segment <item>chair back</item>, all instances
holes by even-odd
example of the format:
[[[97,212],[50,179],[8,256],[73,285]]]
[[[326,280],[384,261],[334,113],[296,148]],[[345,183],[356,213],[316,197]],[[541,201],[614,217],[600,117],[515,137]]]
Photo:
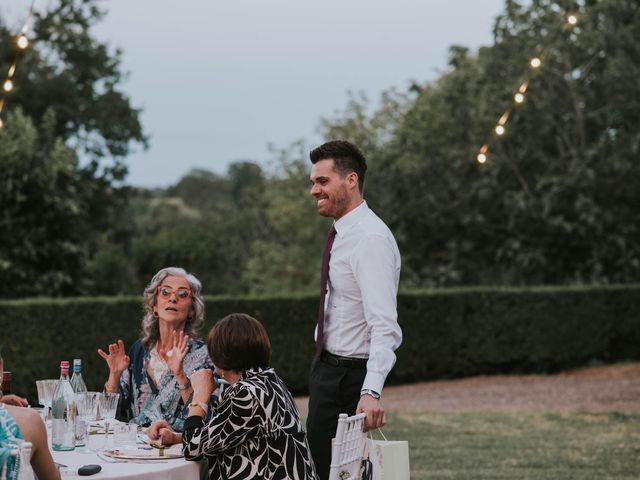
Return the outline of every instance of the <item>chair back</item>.
[[[346,414],[340,414],[335,439],[332,446],[331,464],[330,469],[329,480],[360,480],[363,456],[365,449],[367,435],[363,432],[364,420],[367,414],[361,413],[350,417]]]
[[[34,480],[35,476],[31,465],[32,447],[32,443],[25,441],[20,447],[19,451],[20,459],[20,463],[18,475],[18,480]]]
[[[8,461],[4,463],[0,469],[0,479],[31,480],[35,480],[34,473],[30,462],[32,451],[32,443],[24,441],[20,441],[20,446],[9,452],[9,456],[15,458],[14,466],[11,472],[7,469],[9,468]]]

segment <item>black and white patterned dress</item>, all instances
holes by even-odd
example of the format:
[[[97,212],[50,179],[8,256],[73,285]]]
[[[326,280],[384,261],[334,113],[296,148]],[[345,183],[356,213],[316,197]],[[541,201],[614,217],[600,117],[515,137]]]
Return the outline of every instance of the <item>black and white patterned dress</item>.
[[[190,416],[185,422],[183,437],[183,453],[187,460],[199,460],[204,456],[209,461],[209,479],[213,479],[317,480],[315,469],[297,408],[290,393],[273,368],[246,371],[242,380],[224,389],[221,399],[210,421],[205,426],[200,416]]]

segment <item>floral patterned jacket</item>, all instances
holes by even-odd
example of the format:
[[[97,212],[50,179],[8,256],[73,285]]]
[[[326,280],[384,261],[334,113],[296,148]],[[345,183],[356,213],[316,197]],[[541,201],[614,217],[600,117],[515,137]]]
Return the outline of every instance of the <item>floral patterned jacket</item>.
[[[177,381],[171,371],[167,370],[156,385],[147,372],[147,366],[150,356],[150,351],[144,348],[138,339],[133,345],[129,353],[130,363],[128,368],[123,374],[120,381],[120,399],[116,419],[127,422],[132,421],[142,426],[148,426],[154,421],[163,419],[167,421],[175,431],[182,431],[188,411],[188,402],[183,402],[180,391],[177,387]],[[188,351],[183,361],[183,369],[188,377],[195,371],[204,368],[213,368],[205,343],[199,340],[189,339]]]

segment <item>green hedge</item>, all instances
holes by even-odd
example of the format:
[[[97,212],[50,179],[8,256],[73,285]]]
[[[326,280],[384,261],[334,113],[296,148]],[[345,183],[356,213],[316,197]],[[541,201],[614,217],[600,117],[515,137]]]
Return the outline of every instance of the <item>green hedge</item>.
[[[601,287],[475,288],[406,292],[399,295],[399,317],[405,339],[397,353],[398,361],[386,384],[394,384],[481,374],[504,373],[550,372],[591,363],[640,359],[640,285]],[[95,351],[117,338],[122,338],[128,347],[139,335],[142,309],[140,298],[110,298],[56,299],[37,299],[0,302],[0,327],[6,370],[13,371],[13,391],[25,394],[35,403],[35,379],[57,377],[59,361],[63,359],[82,358],[84,376],[90,389],[100,389],[107,376],[106,364]],[[294,394],[306,393],[308,369],[313,352],[312,338],[318,300],[316,296],[282,298],[215,298],[207,301],[207,321],[202,333],[203,337],[216,320],[231,312],[246,312],[262,320],[269,331],[274,351],[272,363]]]

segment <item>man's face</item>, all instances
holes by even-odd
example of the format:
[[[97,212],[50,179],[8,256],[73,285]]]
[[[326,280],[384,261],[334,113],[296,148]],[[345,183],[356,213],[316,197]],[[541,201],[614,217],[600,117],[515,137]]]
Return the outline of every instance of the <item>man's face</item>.
[[[357,175],[353,173],[348,174],[343,177],[334,167],[334,159],[323,159],[312,165],[310,179],[312,186],[310,192],[311,196],[316,200],[318,212],[321,216],[331,217],[336,220],[343,216],[348,210],[354,191],[354,180],[356,187],[356,195],[357,193]]]

